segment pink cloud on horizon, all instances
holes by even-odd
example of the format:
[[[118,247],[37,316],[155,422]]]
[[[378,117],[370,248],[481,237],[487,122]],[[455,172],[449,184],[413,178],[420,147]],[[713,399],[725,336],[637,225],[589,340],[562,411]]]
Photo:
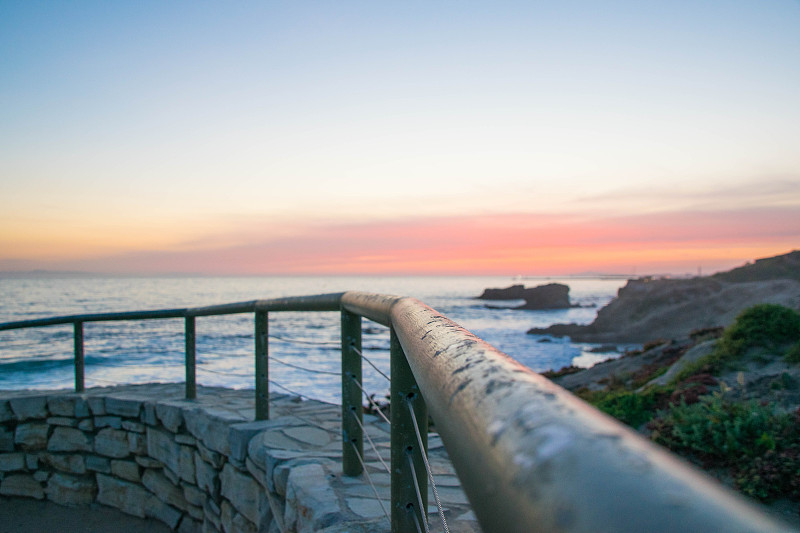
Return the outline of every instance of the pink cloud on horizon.
[[[693,211],[654,213],[606,218],[572,215],[517,214],[427,217],[341,224],[312,224],[304,226],[292,237],[281,237],[231,246],[220,246],[220,239],[215,237],[213,246],[203,247],[202,239],[194,243],[192,250],[136,251],[112,256],[30,265],[34,268],[50,268],[118,273],[153,273],[174,272],[222,274],[563,274],[588,270],[674,272],[694,271],[701,264],[706,271],[731,267],[756,257],[784,253],[800,246],[800,207],[783,207],[727,211]],[[235,233],[230,242],[243,242]]]

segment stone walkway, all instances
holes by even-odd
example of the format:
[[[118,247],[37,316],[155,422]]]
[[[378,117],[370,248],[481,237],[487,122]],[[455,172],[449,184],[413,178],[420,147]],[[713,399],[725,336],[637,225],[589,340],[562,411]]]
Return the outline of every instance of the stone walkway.
[[[221,515],[215,503],[230,500],[228,523],[237,524],[236,508],[257,523],[257,516],[272,515],[255,528],[278,532],[301,531],[323,531],[327,533],[362,532],[388,533],[390,529],[386,514],[390,509],[390,476],[384,464],[390,464],[390,437],[388,425],[380,417],[364,414],[364,426],[375,447],[365,437],[364,446],[367,475],[348,477],[342,474],[341,407],[277,393],[270,396],[270,420],[254,422],[254,391],[199,387],[196,401],[183,399],[183,384],[149,384],[91,389],[80,395],[63,391],[0,391],[0,403],[13,407],[16,398],[48,396],[48,406],[67,395],[85,401],[94,413],[96,401],[102,398],[107,409],[127,409],[141,401],[141,410],[128,416],[138,416],[147,433],[147,450],[158,455],[164,446],[176,446],[163,438],[166,433],[157,427],[167,428],[175,434],[170,436],[184,446],[194,434],[199,451],[217,450],[227,455],[229,465],[219,471],[218,480],[206,487],[209,493],[198,520],[217,522],[216,529],[227,529],[224,504]],[[429,434],[429,459],[450,531],[477,532],[480,530],[439,437]],[[429,486],[429,519],[431,532],[444,531],[432,491]],[[183,476],[180,465],[170,470],[171,457],[164,456],[160,467],[176,486],[186,485],[178,477]],[[261,488],[257,490],[270,508],[252,501],[252,489],[240,491],[238,487],[257,487],[245,478],[249,473]],[[201,488],[201,461],[197,459],[196,482]],[[144,482],[156,479],[154,472],[145,472]],[[106,422],[103,416],[95,416],[94,424]],[[66,423],[62,420],[47,419],[55,423]],[[1,483],[0,493],[7,492]]]
[[[275,492],[287,499],[287,510],[292,508],[291,500],[295,499],[298,512],[313,513],[324,525],[326,512],[331,517],[347,517],[344,521],[326,532],[343,531],[390,532],[389,524],[385,514],[390,511],[390,475],[385,466],[390,464],[390,434],[388,425],[378,416],[364,414],[364,426],[374,445],[374,450],[366,436],[364,442],[365,462],[368,474],[352,478],[342,475],[341,458],[341,407],[310,400],[299,402],[297,398],[283,397],[273,402],[275,414],[269,428],[252,439],[249,445],[249,456],[272,477]],[[479,532],[479,527],[441,441],[437,435],[429,434],[429,460],[448,524],[452,531]],[[431,532],[444,531],[432,490],[429,485],[429,519]],[[286,486],[290,480],[294,482],[295,494],[287,493]],[[299,487],[308,488],[308,493],[296,494]],[[293,516],[284,517],[290,526]]]

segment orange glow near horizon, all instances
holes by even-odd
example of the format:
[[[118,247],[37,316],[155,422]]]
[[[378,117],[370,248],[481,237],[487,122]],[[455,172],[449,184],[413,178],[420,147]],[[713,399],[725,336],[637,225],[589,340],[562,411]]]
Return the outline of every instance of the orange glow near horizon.
[[[174,234],[143,227],[141,232],[108,229],[87,235],[70,235],[68,231],[55,232],[48,237],[64,240],[60,247],[53,244],[44,260],[31,253],[33,260],[13,262],[7,238],[0,253],[0,269],[11,270],[10,265],[25,269],[78,270],[105,273],[187,273],[227,275],[290,274],[427,274],[554,275],[588,272],[635,274],[696,273],[699,267],[706,273],[726,269],[753,259],[786,253],[800,246],[800,214],[789,208],[746,211],[661,213],[612,218],[565,215],[522,214],[438,217],[341,224],[284,222],[281,231],[272,230],[276,221],[263,222],[263,232],[246,227],[191,237],[182,241]],[[74,252],[69,257],[58,256],[63,249]],[[96,244],[96,248],[86,252],[87,243]]]
[[[508,251],[498,254],[491,250],[474,250],[474,255],[468,254],[456,257],[438,256],[429,250],[374,258],[357,258],[298,268],[295,273],[312,274],[316,273],[337,274],[352,272],[377,275],[382,274],[390,275],[406,273],[439,275],[454,274],[498,275],[563,275],[587,272],[622,274],[673,273],[695,273],[698,267],[707,273],[734,267],[752,258],[766,257],[789,252],[792,247],[741,246],[733,248],[682,248],[614,250],[603,247],[591,249],[566,247]]]

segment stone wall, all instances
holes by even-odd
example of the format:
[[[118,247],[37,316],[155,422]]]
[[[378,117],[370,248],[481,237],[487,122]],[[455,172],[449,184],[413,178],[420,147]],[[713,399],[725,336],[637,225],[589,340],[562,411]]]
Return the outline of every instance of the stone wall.
[[[91,394],[27,394],[0,400],[0,495],[48,499],[63,505],[81,505],[95,502],[114,507],[134,516],[156,518],[176,531],[270,531],[273,516],[265,492],[247,468],[247,443],[265,422],[245,422],[226,412],[216,414],[193,403],[179,400],[161,401],[109,396],[96,392]]]
[[[149,384],[93,389],[81,394],[65,392],[0,391],[0,496],[45,498],[62,505],[104,504],[138,517],[151,517],[180,532],[262,532],[387,533],[390,478],[384,467],[389,458],[389,428],[379,417],[364,415],[364,422],[370,441],[382,451],[383,459],[368,452],[365,465],[371,476],[345,477],[341,470],[341,407],[285,395],[270,395],[270,420],[254,422],[253,392],[199,386],[197,400],[184,400],[182,384]],[[479,528],[439,437],[431,434],[428,445],[429,456],[452,531],[479,532]],[[434,519],[438,518],[435,507],[428,509]]]

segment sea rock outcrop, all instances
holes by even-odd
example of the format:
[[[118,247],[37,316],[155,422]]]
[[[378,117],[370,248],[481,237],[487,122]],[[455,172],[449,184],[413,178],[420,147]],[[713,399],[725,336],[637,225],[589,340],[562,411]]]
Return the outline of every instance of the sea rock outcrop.
[[[571,307],[569,296],[569,286],[557,283],[551,283],[530,288],[525,288],[524,285],[519,284],[504,288],[488,288],[477,298],[487,300],[512,300],[523,299],[526,303],[516,309],[542,310],[551,309],[562,309]]]
[[[524,299],[525,287],[523,284],[515,284],[505,288],[486,288],[480,296],[478,296],[478,299],[491,300],[507,300]]]

